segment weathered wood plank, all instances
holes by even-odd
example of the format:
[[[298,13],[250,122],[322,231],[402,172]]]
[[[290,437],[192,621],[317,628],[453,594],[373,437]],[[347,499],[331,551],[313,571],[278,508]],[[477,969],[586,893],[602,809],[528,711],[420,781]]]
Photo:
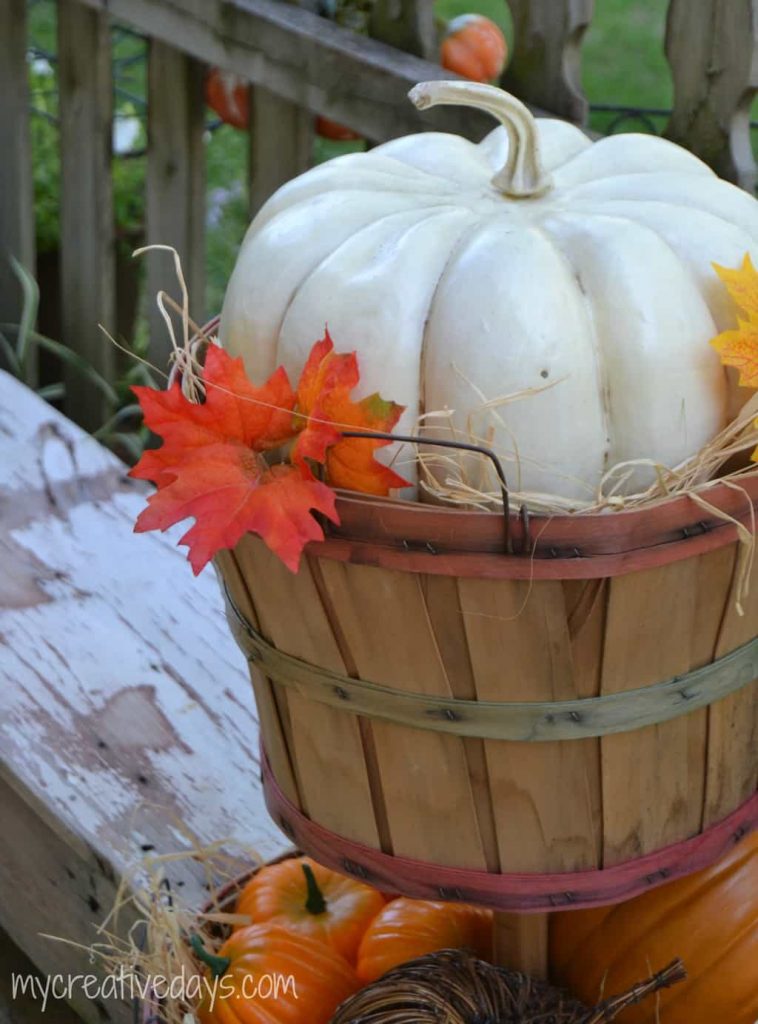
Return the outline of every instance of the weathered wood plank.
[[[278,96],[261,86],[254,86],[251,91],[252,122],[250,140],[250,197],[251,215],[255,214],[269,197],[284,183],[308,169],[311,159],[313,140],[313,113]]]
[[[701,0],[696,5],[689,0],[671,0],[668,11],[665,47],[674,82],[674,107],[665,135],[700,157],[720,175],[751,192],[756,184],[756,165],[752,151],[749,122],[751,102],[758,86],[758,10],[753,0]]]
[[[0,322],[16,323],[20,320],[22,297],[18,282],[9,264],[11,254],[33,274],[35,256],[33,194],[29,124],[29,95],[26,58],[27,42],[26,0],[0,0],[0,95],[3,99],[0,105],[0,249]]]
[[[0,892],[0,924],[44,973],[80,973],[89,966],[76,948],[42,939],[42,930],[88,944],[109,906],[118,876],[141,857],[145,844],[163,853],[187,847],[188,833],[207,843],[229,836],[250,844],[264,857],[276,856],[288,845],[266,814],[258,780],[257,727],[245,664],[227,627],[217,581],[210,571],[195,580],[175,543],[180,534],[134,536],[133,520],[145,503],[142,488],[125,478],[125,467],[101,446],[7,375],[0,374],[0,597]],[[124,1017],[110,1002],[102,1010],[85,1000],[76,1007],[88,1022]],[[183,867],[176,876],[193,902],[203,899],[202,877]]]
[[[505,86],[523,100],[536,104],[552,114],[582,124],[586,122],[589,106],[581,85],[581,48],[583,37],[591,22],[594,9],[594,0],[508,0],[514,21],[515,43],[514,52],[504,77]]]
[[[0,973],[0,1024],[81,1024],[80,1018],[76,1014],[67,1004],[51,1000],[43,1009],[42,1002],[38,995],[38,989],[27,988],[22,992],[14,983],[14,977],[35,977],[39,984],[45,985],[45,979],[35,970],[34,966],[5,933],[0,932],[0,959],[3,969]]]
[[[115,264],[111,169],[112,92],[110,34],[107,15],[90,10],[75,0],[62,0],[58,5],[58,21],[61,171],[61,290],[62,340],[108,380],[112,377],[115,350],[99,330],[99,324],[112,331],[115,324]],[[88,430],[101,426],[109,410],[102,394],[83,374],[66,373],[66,412]]]
[[[426,129],[452,131],[477,140],[493,127],[492,119],[475,111],[443,106],[420,114],[406,98],[408,90],[419,81],[455,77],[438,65],[345,30],[305,9],[273,0],[173,0],[172,4],[143,0],[84,0],[89,6],[109,12],[149,36],[168,43],[205,62],[220,65],[298,105],[349,126],[363,136],[379,141]]]
[[[199,63],[170,46],[151,40],[148,67],[148,156],[146,189],[147,243],[172,245],[179,254],[189,294],[191,314],[197,323],[205,323],[205,260],[204,237],[205,213],[205,183],[203,69]],[[168,253],[148,253],[148,299],[150,334],[150,358],[158,366],[165,367],[172,348],[166,326],[155,302],[156,294],[163,289],[176,298],[178,289],[173,263]]]
[[[371,10],[369,30],[372,37],[396,48],[431,61],[436,61],[438,54],[437,29],[435,23],[433,0],[375,0]]]

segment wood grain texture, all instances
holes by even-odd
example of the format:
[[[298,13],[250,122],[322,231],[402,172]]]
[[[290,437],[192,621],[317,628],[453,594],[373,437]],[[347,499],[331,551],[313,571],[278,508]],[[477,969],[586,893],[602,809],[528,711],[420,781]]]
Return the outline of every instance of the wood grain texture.
[[[289,102],[342,123],[371,140],[382,141],[425,129],[448,131],[478,140],[493,127],[492,118],[474,111],[444,106],[421,114],[407,99],[407,92],[419,81],[452,77],[437,64],[401,52],[381,42],[352,33],[300,7],[275,0],[162,0],[83,0],[89,6],[105,11],[149,36],[176,47],[202,61],[232,70],[255,85],[261,85]]]
[[[504,77],[504,85],[521,99],[536,104],[552,114],[583,125],[587,120],[589,105],[581,84],[581,46],[583,37],[591,22],[594,9],[594,0],[508,0],[514,22],[515,48]]]
[[[705,826],[715,823],[730,813],[731,809],[754,793],[758,784],[758,685],[754,684],[714,705],[708,711],[707,769],[704,820]],[[736,605],[736,573],[729,593],[715,651],[717,655],[728,652],[753,637],[758,629],[758,560],[752,568],[749,593],[743,597],[742,616]]]
[[[758,11],[753,0],[700,0],[696,5],[689,0],[670,0],[668,11],[665,48],[671,69],[674,87],[674,108],[665,132],[666,136],[699,156],[721,176],[752,192],[756,184],[756,165],[752,150],[749,121],[751,102],[758,87]]]
[[[313,113],[274,94],[260,84],[251,89],[252,129],[250,135],[250,199],[251,215],[254,216],[265,202],[280,186],[308,169],[311,157],[313,140]]]
[[[515,914],[504,912],[495,912],[493,916],[494,934],[494,962],[504,967],[525,972],[537,978],[546,979],[548,975],[549,963],[549,914]]]
[[[247,661],[261,730],[266,742],[267,754],[279,784],[289,800],[300,806],[301,800],[289,751],[282,711],[286,710],[285,697],[281,695],[282,710],[280,709],[274,684],[262,674],[252,662]],[[242,571],[232,551],[225,550],[217,553],[214,561],[222,582],[235,605],[256,629],[260,629],[260,624]],[[227,609],[227,620],[237,641],[239,625]]]
[[[38,984],[45,985],[45,979],[35,969],[33,964],[18,948],[5,933],[0,932],[0,962],[3,968],[0,972],[0,1024],[81,1024],[81,1018],[67,1004],[56,1001],[48,1003],[43,1011],[42,1002],[38,995],[38,989],[27,988],[23,994],[14,988],[14,976],[33,977],[38,979]]]
[[[350,713],[335,710],[291,691],[281,695],[289,711],[290,752],[305,812],[337,833],[351,839],[378,846],[378,836],[358,719]],[[332,670],[344,672],[345,666],[322,604],[307,561],[303,561],[296,576],[257,538],[248,535],[238,545],[234,554],[250,591],[261,628],[274,644],[291,654]]]
[[[58,72],[60,116],[61,186],[60,213],[61,287],[62,340],[108,380],[112,379],[116,350],[104,336],[98,325],[115,330],[115,255],[111,165],[112,95],[110,33],[108,15],[90,10],[75,0],[61,0],[58,6]],[[65,407],[68,415],[89,430],[102,425],[109,410],[103,395],[83,374],[67,370]]]
[[[12,254],[30,273],[34,273],[35,255],[33,185],[29,125],[29,97],[27,60],[27,0],[0,0],[0,94],[3,98],[0,107],[0,251],[0,322],[19,323],[22,307],[22,294],[8,261]]]
[[[535,871],[566,871],[597,866],[596,810],[599,783],[595,740],[531,743],[486,740],[484,744],[490,780],[501,867],[504,872]],[[461,605],[477,693],[480,700],[558,700],[576,697],[565,601],[560,582],[530,583],[465,579],[458,582]]]
[[[169,45],[151,39],[148,63],[148,153],[146,187],[146,244],[172,245],[179,254],[189,295],[190,313],[198,324],[205,321],[205,256],[204,237],[205,215],[205,157],[203,141],[205,110],[203,91],[204,69],[199,63]],[[166,325],[156,305],[156,296],[161,289],[180,302],[180,291],[171,254],[162,251],[147,254],[147,288],[150,337],[149,359],[160,368],[167,367],[172,348]]]
[[[658,725],[601,739],[604,867],[641,855],[700,831],[702,781],[701,766],[692,766],[688,758],[694,730],[699,736],[703,730],[702,711]],[[690,669],[694,636],[699,562],[695,558],[656,569],[617,578],[610,582],[601,693],[613,693],[651,684]]]
[[[459,737],[425,732],[376,720],[373,724],[373,734],[393,853],[443,864],[480,868],[486,864],[463,741]],[[412,575],[318,560],[324,586],[344,636],[352,663],[360,677],[401,689],[430,694],[451,695],[451,688],[430,621],[419,580]]]
[[[229,836],[251,845],[264,857],[276,856],[288,845],[266,813],[260,789],[257,759],[258,731],[245,664],[227,627],[217,581],[210,572],[195,579],[176,543],[183,530],[135,536],[132,524],[144,505],[144,488],[125,478],[125,467],[99,444],[6,374],[0,374],[0,747],[0,924],[43,973],[86,971],[86,957],[72,946],[43,939],[41,930],[87,944],[109,908],[119,876],[139,861],[147,844],[160,854],[188,848],[188,834],[205,843]],[[173,877],[197,906],[204,898],[203,877],[183,868]],[[93,1024],[126,1017],[109,1003],[101,1008],[84,999],[76,1008]]]

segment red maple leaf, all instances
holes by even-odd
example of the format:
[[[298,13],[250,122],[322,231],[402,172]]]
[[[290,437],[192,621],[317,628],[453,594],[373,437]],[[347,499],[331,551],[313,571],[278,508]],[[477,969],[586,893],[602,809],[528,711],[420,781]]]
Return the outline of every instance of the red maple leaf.
[[[177,381],[166,392],[144,387],[133,388],[145,415],[145,424],[163,439],[163,447],[145,452],[130,476],[154,481],[158,489],[137,521],[136,532],[163,529],[192,516],[197,522],[179,541],[189,546],[189,559],[196,575],[219,549],[233,547],[246,532],[255,531],[292,571],[296,571],[306,542],[323,538],[323,532],[310,510],[316,510],[338,523],[333,490],[316,480],[307,466],[269,466],[261,453],[278,447],[293,437],[295,396],[284,369],[278,369],[261,389],[251,386],[240,359],[233,359],[218,346],[209,346],[203,375],[206,397],[203,404],[194,404],[184,397]]]
[[[293,449],[292,460],[297,465],[304,466],[310,460],[326,464],[328,481],[334,486],[379,495],[386,495],[393,489],[408,486],[408,481],[374,458],[375,449],[388,445],[391,441],[360,438],[343,438],[341,432],[346,429],[386,433],[392,430],[404,410],[402,406],[385,400],[375,393],[356,403],[349,395],[359,382],[360,376],[356,353],[334,353],[332,340],[327,329],[324,337],[314,345],[301,375],[297,390],[296,411],[303,416],[302,429]]]

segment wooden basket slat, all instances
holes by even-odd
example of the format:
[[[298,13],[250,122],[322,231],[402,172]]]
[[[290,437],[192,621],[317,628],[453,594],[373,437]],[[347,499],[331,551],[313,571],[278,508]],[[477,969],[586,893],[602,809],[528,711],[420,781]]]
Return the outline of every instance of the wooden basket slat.
[[[758,788],[758,686],[754,683],[708,708],[708,735],[705,804],[703,826],[707,827],[721,819]],[[743,616],[738,615],[734,590],[737,584],[736,573],[727,600],[716,647],[716,657],[725,654],[751,639],[758,630],[758,558],[752,568],[749,593],[743,599]]]
[[[502,871],[559,871],[598,866],[593,838],[593,811],[599,784],[596,739],[571,742],[519,743],[485,740],[485,745]],[[537,583],[532,586],[519,581],[462,580],[458,583],[469,651],[479,700],[567,699],[576,696],[564,596],[560,582]]]
[[[290,717],[291,747],[303,810],[338,833],[377,846],[378,837],[358,720],[354,715],[340,712],[290,691],[285,695]],[[257,581],[256,602],[262,631],[282,650],[321,666],[344,673],[345,667],[314,583],[308,563],[304,560],[297,575],[290,572],[262,543],[251,537],[243,539],[237,549],[248,579]]]
[[[425,733],[375,719],[373,729],[377,760],[381,775],[393,852],[441,863],[462,863],[472,867],[485,867],[486,863],[463,743],[457,736]],[[341,622],[359,677],[417,692],[450,696],[451,690],[429,620],[418,577],[373,568],[320,560],[320,570],[332,605]],[[451,842],[451,822],[455,823],[455,841]]]
[[[289,799],[300,806],[300,798],[290,754],[290,746],[283,727],[275,691],[275,685],[248,663],[262,734],[266,736],[267,752],[274,771],[282,789]],[[260,625],[239,561],[239,548],[233,552],[221,551],[216,555],[215,563],[236,605],[254,626],[260,630]],[[236,628],[232,618],[228,616],[232,630],[236,634]]]
[[[429,619],[453,696],[460,700],[476,700],[476,686],[468,650],[457,582],[454,578],[442,576],[421,576],[421,583]],[[463,743],[474,800],[476,815],[487,869],[496,872],[500,870],[500,866],[491,790],[483,740],[465,736]]]
[[[700,710],[664,723],[601,739],[602,759],[604,866],[608,867],[649,852],[700,831],[700,802],[689,798],[693,770],[698,778],[703,766],[690,766],[689,759],[692,739],[704,730],[704,712]],[[602,693],[608,693],[637,688],[689,670],[694,633],[699,560],[691,559],[611,580],[603,664]]]

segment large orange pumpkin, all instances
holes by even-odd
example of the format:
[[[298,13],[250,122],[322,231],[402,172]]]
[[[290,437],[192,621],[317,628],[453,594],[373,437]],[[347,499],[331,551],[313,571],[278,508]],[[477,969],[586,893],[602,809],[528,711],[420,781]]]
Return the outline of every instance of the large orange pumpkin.
[[[362,982],[374,981],[392,968],[423,955],[445,949],[467,949],[482,957],[490,956],[492,941],[492,915],[489,911],[465,905],[411,899],[399,897],[386,904],[369,925],[363,937],[358,954],[357,973]]]
[[[193,937],[192,945],[196,954],[209,968],[208,986],[198,1012],[201,1024],[327,1024],[340,1003],[359,988],[359,983],[352,968],[339,954],[326,944],[304,935],[299,935],[273,924],[251,926],[235,931],[215,955],[209,954],[197,936]]]
[[[497,25],[487,17],[477,14],[465,14],[452,19],[448,24],[440,49],[440,61],[443,67],[471,80],[484,83],[495,81],[499,78],[505,66],[507,55],[507,45],[504,35]]]
[[[551,921],[551,952],[553,980],[569,988],[576,997],[591,1004],[597,1000],[602,987],[607,992],[619,990],[676,956],[683,958],[689,979],[659,995],[661,1024],[753,1024],[758,1018],[758,832],[739,843],[734,850],[714,867],[656,889],[616,906],[555,914]],[[642,1005],[627,1010],[621,1019],[626,1024],[657,1024],[656,1007]]]
[[[255,874],[242,891],[237,902],[237,913],[248,915],[253,923],[269,921],[329,944],[351,962],[355,962],[358,947],[369,923],[384,906],[386,900],[376,889],[326,868],[306,857],[288,859],[265,867]]]

